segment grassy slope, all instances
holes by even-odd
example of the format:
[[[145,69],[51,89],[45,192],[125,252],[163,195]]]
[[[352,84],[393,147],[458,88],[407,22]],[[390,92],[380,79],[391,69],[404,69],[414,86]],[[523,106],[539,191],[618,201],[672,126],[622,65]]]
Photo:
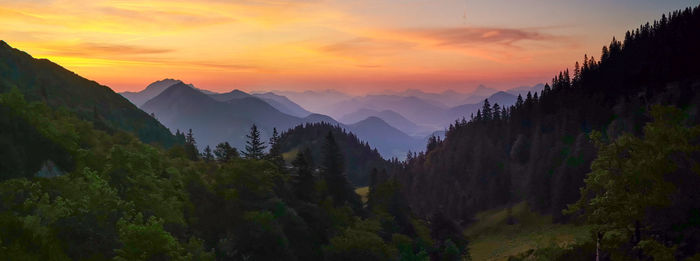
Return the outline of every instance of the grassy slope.
[[[585,241],[590,238],[588,227],[568,224],[553,224],[550,217],[531,212],[525,202],[512,206],[513,225],[508,225],[508,212],[507,208],[485,211],[477,214],[474,223],[465,230],[465,234],[470,238],[470,254],[474,260],[507,260],[509,256],[516,255],[531,249],[536,249],[556,245],[564,247]]]

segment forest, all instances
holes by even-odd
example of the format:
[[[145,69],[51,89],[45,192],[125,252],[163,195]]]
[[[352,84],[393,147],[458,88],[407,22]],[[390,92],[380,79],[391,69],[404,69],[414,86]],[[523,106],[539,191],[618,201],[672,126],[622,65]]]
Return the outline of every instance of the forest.
[[[542,92],[519,97],[515,105],[504,108],[487,100],[475,115],[455,122],[448,128],[445,139],[431,138],[424,152],[410,153],[405,164],[392,175],[400,183],[413,211],[423,217],[440,209],[467,227],[476,212],[491,208],[508,206],[523,200],[540,212],[552,216],[556,222],[595,224],[591,242],[603,242],[601,257],[614,259],[682,259],[696,255],[700,249],[698,238],[698,192],[686,186],[696,186],[699,176],[698,105],[700,101],[700,68],[697,63],[700,58],[700,6],[673,12],[627,33],[623,40],[614,39],[602,49],[600,59],[585,55],[582,63],[576,62],[573,71],[565,70],[557,74]]]
[[[240,152],[226,143],[198,152],[194,135],[177,132],[176,138],[183,142],[167,148],[145,144],[129,132],[116,130],[112,133],[94,128],[93,124],[65,110],[55,110],[40,102],[28,102],[16,88],[0,95],[0,108],[3,116],[2,141],[4,159],[17,159],[25,169],[3,169],[0,186],[0,258],[6,260],[396,260],[426,260],[431,257],[443,260],[458,260],[468,256],[467,243],[456,224],[447,218],[429,224],[411,214],[395,183],[388,180],[374,185],[367,204],[363,204],[344,174],[345,159],[332,131],[324,135],[321,156],[314,157],[308,152],[297,153],[290,168],[280,158],[278,136],[267,142],[261,141],[256,126],[251,129],[247,148]]]

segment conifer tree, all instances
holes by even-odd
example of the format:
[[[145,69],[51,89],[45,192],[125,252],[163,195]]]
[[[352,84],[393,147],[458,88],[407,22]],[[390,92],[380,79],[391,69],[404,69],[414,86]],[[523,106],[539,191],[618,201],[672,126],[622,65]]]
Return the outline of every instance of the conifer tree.
[[[294,187],[295,193],[299,199],[311,202],[315,201],[315,178],[313,174],[313,168],[309,159],[310,155],[308,155],[304,152],[299,152],[292,163],[292,165],[296,171],[294,178],[293,176]],[[310,151],[306,151],[307,153]]]
[[[495,103],[493,107],[493,119],[497,121],[501,120],[501,109],[498,103]]]
[[[273,132],[272,136],[269,140],[269,144],[270,148],[268,155],[268,159],[276,165],[281,168],[285,166],[283,165],[285,164],[280,151],[279,138],[280,140],[279,135],[276,129],[277,128],[273,128]]]
[[[199,152],[196,146],[196,142],[194,137],[193,134],[192,129],[189,129],[189,130],[185,138],[185,147],[184,145],[185,154],[190,160],[197,161],[199,158]]]
[[[217,160],[221,162],[227,162],[234,158],[238,158],[239,156],[237,149],[232,147],[228,142],[223,142],[218,144],[213,152],[216,157]]]
[[[260,139],[260,133],[256,125],[253,124],[248,135],[246,135],[247,139],[245,149],[247,149],[243,153],[244,157],[248,159],[261,159],[264,155],[264,150],[267,146]]]
[[[342,205],[349,200],[348,193],[349,183],[344,173],[344,161],[342,153],[331,131],[329,131],[326,137],[323,149],[322,173],[328,187],[328,190],[336,205]]]
[[[210,146],[207,145],[204,150],[201,156],[204,161],[209,162],[213,160],[214,158],[214,154],[213,156],[212,151],[210,147]]]
[[[488,121],[489,121],[493,118],[493,114],[491,106],[488,100],[489,99],[485,99],[484,102],[482,109],[482,114],[483,120]]]

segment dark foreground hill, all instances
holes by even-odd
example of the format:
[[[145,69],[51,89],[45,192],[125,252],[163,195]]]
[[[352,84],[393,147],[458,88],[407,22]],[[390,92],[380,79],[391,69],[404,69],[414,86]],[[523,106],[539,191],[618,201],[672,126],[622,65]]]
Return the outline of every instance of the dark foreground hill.
[[[134,133],[143,141],[147,143],[156,143],[166,146],[171,146],[177,142],[175,137],[160,123],[124,98],[107,87],[82,77],[46,59],[35,59],[26,53],[11,47],[4,41],[0,41],[0,92],[6,92],[13,88],[17,88],[29,101],[41,101],[53,108],[63,107],[75,113],[83,119],[93,122],[97,127],[107,130],[122,130]]]

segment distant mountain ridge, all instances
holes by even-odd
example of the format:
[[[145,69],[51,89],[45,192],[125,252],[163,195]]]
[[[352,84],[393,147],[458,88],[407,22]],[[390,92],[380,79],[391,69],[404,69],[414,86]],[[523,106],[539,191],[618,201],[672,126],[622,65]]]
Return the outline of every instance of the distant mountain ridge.
[[[377,147],[384,157],[404,157],[406,151],[413,150],[418,146],[422,146],[422,140],[411,137],[377,118],[348,125],[341,124],[330,117],[318,114],[310,114],[305,117],[297,117],[281,112],[273,106],[259,98],[238,90],[223,94],[207,95],[189,85],[177,83],[144,104],[141,109],[152,114],[164,124],[172,129],[187,130],[192,128],[200,148],[208,145],[213,147],[220,142],[227,141],[236,147],[243,148],[249,129],[253,124],[257,125],[262,132],[264,141],[271,136],[273,128],[277,128],[280,133],[299,124],[325,122],[338,125],[354,133],[363,140]]]
[[[146,102],[159,94],[169,87],[178,83],[183,83],[179,80],[166,78],[162,80],[157,81],[150,84],[143,90],[138,92],[125,92],[119,93],[126,98],[131,102],[138,107],[142,106]]]
[[[423,136],[428,135],[431,131],[431,127],[420,126],[394,111],[390,110],[384,110],[380,111],[363,108],[346,115],[338,120],[346,124],[351,124],[359,122],[370,117],[378,117],[388,124],[408,134],[416,136]]]

